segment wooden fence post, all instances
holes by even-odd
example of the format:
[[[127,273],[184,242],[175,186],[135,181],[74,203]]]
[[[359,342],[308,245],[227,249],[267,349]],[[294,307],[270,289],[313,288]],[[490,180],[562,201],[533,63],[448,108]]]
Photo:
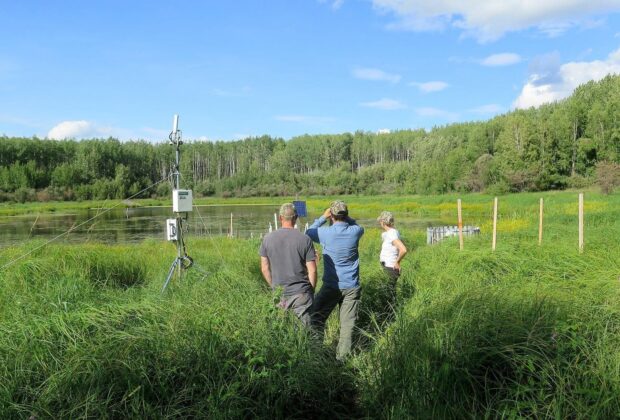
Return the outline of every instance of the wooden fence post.
[[[579,197],[579,252],[583,254],[584,246],[584,194],[580,192]]]
[[[462,210],[461,199],[457,199],[457,204],[458,222],[459,240],[460,250],[463,250],[464,246],[463,239],[463,233],[462,214]]]
[[[233,236],[233,213],[231,213],[230,216],[230,228],[229,237],[232,238]]]
[[[275,230],[277,230],[278,229],[277,214],[278,213],[274,213],[274,222]]]
[[[498,198],[496,197],[494,198],[493,215],[493,226],[492,247],[492,251],[495,251],[496,247],[497,229],[497,223],[498,203]]]
[[[540,198],[539,209],[539,230],[538,241],[539,247],[542,243],[543,231],[543,212],[544,202],[543,198]]]

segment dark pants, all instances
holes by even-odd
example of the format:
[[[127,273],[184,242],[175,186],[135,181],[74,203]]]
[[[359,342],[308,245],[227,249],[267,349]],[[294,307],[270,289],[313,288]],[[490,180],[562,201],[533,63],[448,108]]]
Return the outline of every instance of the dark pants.
[[[388,304],[393,307],[396,302],[396,287],[397,281],[400,276],[400,271],[397,270],[391,267],[387,267],[382,261],[381,264],[384,272],[388,278],[385,286],[387,290],[388,298],[389,299]]]
[[[391,267],[387,267],[384,262],[381,262],[382,267],[384,271],[389,277],[389,278],[395,282],[400,276],[400,271],[397,270]]]
[[[305,327],[311,327],[311,313],[314,300],[313,294],[309,293],[302,293],[296,295],[285,297],[287,296],[282,297],[278,305],[282,310],[292,310],[293,312],[300,320]]]
[[[340,334],[338,344],[337,357],[340,361],[347,356],[351,350],[355,325],[358,317],[358,313],[361,296],[361,287],[357,287],[345,289],[340,289],[323,286],[315,297],[314,302],[312,320],[313,325],[322,337],[324,333],[325,323],[335,307],[339,305]]]

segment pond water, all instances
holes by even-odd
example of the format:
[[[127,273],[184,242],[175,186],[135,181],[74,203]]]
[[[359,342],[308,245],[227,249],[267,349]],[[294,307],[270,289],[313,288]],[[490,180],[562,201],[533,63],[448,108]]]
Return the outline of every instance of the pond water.
[[[24,243],[31,239],[49,240],[61,235],[56,241],[75,243],[93,242],[112,243],[136,243],[148,238],[165,240],[165,227],[166,219],[174,217],[170,207],[137,207],[131,208],[120,207],[109,210],[96,209],[69,211],[62,213],[48,213],[11,216],[0,216],[0,247]],[[258,237],[268,232],[270,224],[274,226],[274,214],[279,210],[279,204],[272,205],[217,205],[197,206],[194,211],[189,213],[187,223],[190,236],[225,236],[229,234],[231,217],[232,213],[234,236],[243,238]],[[401,219],[397,220],[400,227],[411,227],[423,230],[437,222],[431,220]],[[375,219],[357,219],[362,226],[373,228],[377,226]],[[312,223],[316,214],[309,218],[300,218],[299,224],[302,229],[306,223]],[[73,227],[71,232],[63,235]]]

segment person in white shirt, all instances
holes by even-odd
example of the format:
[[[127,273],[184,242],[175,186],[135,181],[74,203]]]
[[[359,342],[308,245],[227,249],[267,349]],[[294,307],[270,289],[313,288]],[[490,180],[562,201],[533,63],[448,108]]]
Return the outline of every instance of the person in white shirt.
[[[401,239],[398,231],[394,227],[394,217],[392,213],[388,211],[383,211],[377,219],[383,230],[382,237],[382,245],[379,259],[384,270],[390,279],[389,286],[391,290],[391,294],[395,297],[396,286],[396,282],[400,275],[401,271],[401,261],[407,253],[407,249]]]

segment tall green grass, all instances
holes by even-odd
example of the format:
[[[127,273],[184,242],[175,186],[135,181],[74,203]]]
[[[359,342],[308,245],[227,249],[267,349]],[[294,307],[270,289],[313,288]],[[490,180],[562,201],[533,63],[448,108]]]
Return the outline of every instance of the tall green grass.
[[[586,249],[581,255],[577,248],[576,193],[547,194],[544,245],[537,246],[537,193],[501,197],[497,251],[490,252],[491,197],[478,195],[463,197],[465,218],[482,227],[481,236],[465,239],[465,250],[459,251],[455,237],[435,246],[425,245],[425,232],[404,229],[401,233],[411,252],[404,262],[396,301],[391,303],[379,263],[380,231],[369,226],[360,246],[363,292],[359,339],[353,357],[344,365],[334,360],[338,319],[329,319],[326,341],[318,344],[293,318],[275,309],[274,299],[261,278],[258,261],[259,240],[188,239],[189,252],[198,264],[162,294],[160,290],[175,253],[174,245],[151,240],[135,246],[75,245],[49,245],[0,272],[0,418],[200,417],[217,418],[479,418],[496,417],[613,418],[620,412],[620,196],[586,195]],[[380,209],[394,210],[397,218],[406,212],[450,219],[456,215],[455,197],[391,198],[380,203],[367,197],[350,198],[351,211],[371,218]],[[0,265],[37,247],[37,242],[0,251]],[[332,198],[318,198],[313,206],[319,209]]]
[[[97,246],[82,248],[67,246],[53,247],[3,273],[1,297],[0,351],[0,418],[39,416],[52,418],[115,417],[192,417],[227,418],[276,416],[281,418],[320,417],[333,413],[351,413],[353,392],[349,377],[324,348],[311,340],[295,320],[277,310],[256,269],[256,242],[208,241],[195,241],[194,256],[210,274],[206,278],[200,270],[191,271],[164,294],[159,293],[169,264],[174,259],[174,249],[150,241],[134,248]]]
[[[561,195],[547,201],[547,225],[543,246],[537,246],[537,207],[533,195],[506,197],[511,212],[500,220],[498,251],[491,253],[489,233],[465,240],[465,251],[458,251],[458,240],[448,240],[438,246],[419,246],[407,261],[400,286],[403,304],[394,321],[378,339],[375,346],[357,359],[358,385],[364,406],[372,418],[483,418],[492,417],[615,418],[620,409],[620,249],[618,245],[620,213],[617,197],[592,197],[594,211],[586,212],[586,250],[581,255],[577,248],[576,199]],[[512,228],[502,231],[502,222]]]

